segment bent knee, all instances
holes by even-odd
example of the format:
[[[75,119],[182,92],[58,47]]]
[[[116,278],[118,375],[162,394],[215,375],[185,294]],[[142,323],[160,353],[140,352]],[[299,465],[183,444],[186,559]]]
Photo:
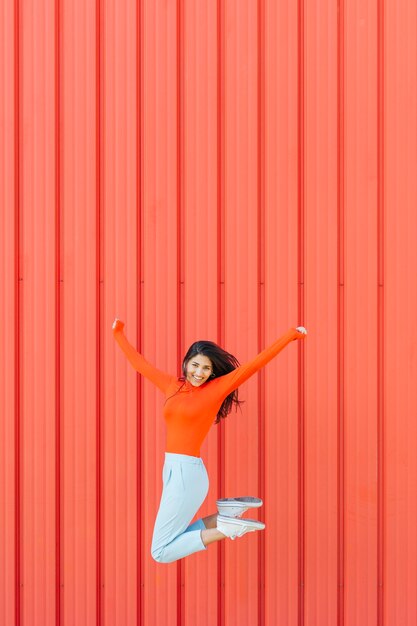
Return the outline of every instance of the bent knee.
[[[165,552],[164,548],[160,548],[156,549],[152,548],[151,551],[152,558],[157,562],[160,563],[169,563],[177,559],[170,559],[163,553]]]

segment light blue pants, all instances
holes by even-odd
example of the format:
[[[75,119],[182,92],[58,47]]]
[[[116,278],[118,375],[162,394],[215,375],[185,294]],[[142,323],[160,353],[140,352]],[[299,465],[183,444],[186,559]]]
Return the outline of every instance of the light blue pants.
[[[163,480],[163,489],[160,504],[155,523],[151,550],[152,556],[157,562],[168,563],[178,560],[195,552],[207,549],[201,538],[201,530],[205,529],[204,522],[200,519],[190,525],[192,519],[206,498],[209,487],[208,475],[202,459],[197,457],[166,452],[162,476]]]

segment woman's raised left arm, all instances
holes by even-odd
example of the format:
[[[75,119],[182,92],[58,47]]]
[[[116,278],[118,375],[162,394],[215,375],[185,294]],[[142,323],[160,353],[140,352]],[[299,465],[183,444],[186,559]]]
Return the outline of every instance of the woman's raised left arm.
[[[218,387],[221,393],[222,397],[226,397],[230,393],[242,384],[263,367],[277,355],[292,341],[305,338],[307,331],[302,327],[289,329],[285,334],[278,339],[270,346],[262,351],[252,360],[240,366],[231,372],[214,380],[211,384],[215,383]]]

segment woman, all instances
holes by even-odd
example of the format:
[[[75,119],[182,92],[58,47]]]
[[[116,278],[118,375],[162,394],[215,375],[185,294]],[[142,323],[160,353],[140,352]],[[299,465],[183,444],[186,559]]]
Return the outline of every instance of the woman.
[[[116,318],[113,324],[114,337],[134,368],[152,382],[165,394],[164,415],[167,426],[167,441],[163,474],[163,491],[154,529],[151,552],[154,559],[162,563],[170,563],[198,551],[207,549],[209,544],[229,537],[233,539],[248,532],[264,529],[265,523],[240,517],[249,508],[262,506],[262,502],[258,497],[228,498],[217,501],[218,513],[189,524],[205,499],[209,485],[207,472],[200,454],[200,448],[217,415],[216,424],[229,413],[233,405],[239,405],[237,388],[281,351],[291,341],[303,338],[307,332],[303,327],[293,328],[248,363],[241,366],[235,357],[211,341],[201,341],[193,343],[184,358],[182,367],[183,377],[179,379],[159,370],[145,360],[128,341],[124,334],[124,323]]]

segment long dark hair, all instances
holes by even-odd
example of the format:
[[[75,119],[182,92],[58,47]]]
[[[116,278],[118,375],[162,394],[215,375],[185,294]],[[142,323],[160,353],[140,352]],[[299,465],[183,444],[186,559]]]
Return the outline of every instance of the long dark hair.
[[[183,360],[182,367],[183,377],[180,379],[186,379],[186,369],[188,361],[199,354],[208,357],[212,364],[213,369],[211,377],[220,377],[236,369],[240,364],[236,357],[224,350],[214,342],[204,340],[200,340],[192,344],[189,348]],[[238,400],[238,388],[227,396],[223,402],[217,414],[215,422],[217,424],[230,413],[234,404],[236,409],[243,401]]]

